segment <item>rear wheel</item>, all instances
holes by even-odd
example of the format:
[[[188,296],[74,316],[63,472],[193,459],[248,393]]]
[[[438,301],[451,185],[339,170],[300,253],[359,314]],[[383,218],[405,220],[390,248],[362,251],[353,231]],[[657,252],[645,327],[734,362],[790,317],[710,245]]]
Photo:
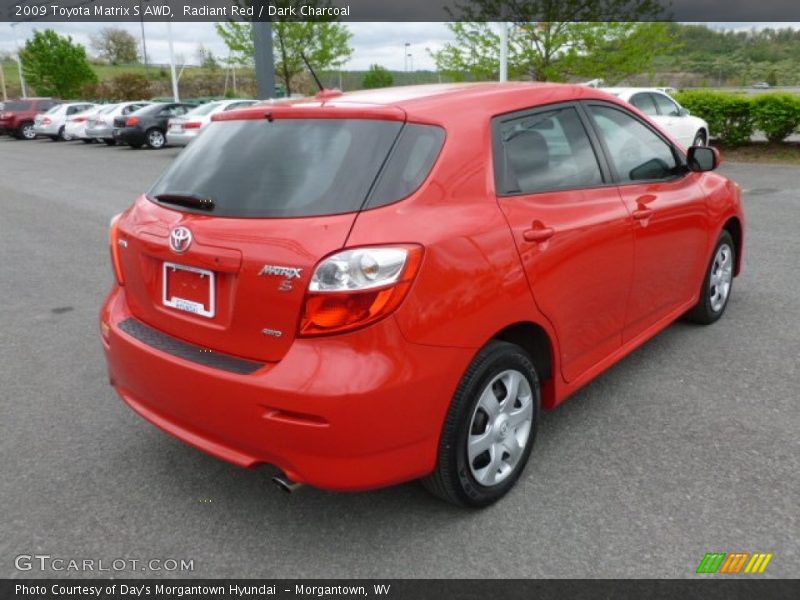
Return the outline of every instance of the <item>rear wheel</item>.
[[[91,144],[95,142],[95,140],[91,138],[81,138],[81,141],[86,144]]]
[[[63,125],[59,130],[58,138],[62,141],[71,141],[72,137],[72,136],[66,133],[65,128]]]
[[[106,138],[102,141],[108,146],[115,146],[117,145],[117,141],[114,139],[110,138]]]
[[[60,136],[58,135],[49,135],[48,138],[55,142],[60,141]]]
[[[735,245],[729,231],[723,231],[714,250],[711,261],[704,278],[699,301],[686,316],[688,320],[702,324],[710,324],[716,321],[723,315],[728,303],[732,289],[734,267],[736,258],[735,253]]]
[[[166,144],[166,140],[163,132],[156,128],[152,128],[147,133],[147,142],[150,147],[154,149],[161,149]]]
[[[481,507],[488,506],[502,497],[514,486],[528,460],[534,442],[540,407],[540,390],[535,368],[526,352],[516,345],[506,342],[492,341],[480,351],[468,368],[457,389],[445,421],[440,441],[437,463],[434,472],[423,480],[423,485],[433,494],[447,501],[464,506]]]

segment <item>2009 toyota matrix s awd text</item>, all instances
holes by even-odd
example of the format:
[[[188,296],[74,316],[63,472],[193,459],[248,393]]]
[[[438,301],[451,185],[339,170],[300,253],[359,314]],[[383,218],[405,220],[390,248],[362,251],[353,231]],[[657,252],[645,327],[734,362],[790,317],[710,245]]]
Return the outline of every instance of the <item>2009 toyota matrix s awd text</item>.
[[[110,240],[115,282],[99,316],[112,386],[137,413],[188,443],[239,466],[276,465],[288,480],[336,490],[361,490],[421,478],[432,493],[461,505],[484,506],[503,496],[517,481],[531,452],[541,409],[551,408],[682,315],[706,324],[722,316],[741,265],[744,223],[738,185],[712,172],[720,161],[715,148],[682,149],[635,108],[592,88],[551,84],[511,83],[406,87],[347,94],[330,91],[291,105],[259,105],[222,114],[172,163],[152,188],[112,222]]]

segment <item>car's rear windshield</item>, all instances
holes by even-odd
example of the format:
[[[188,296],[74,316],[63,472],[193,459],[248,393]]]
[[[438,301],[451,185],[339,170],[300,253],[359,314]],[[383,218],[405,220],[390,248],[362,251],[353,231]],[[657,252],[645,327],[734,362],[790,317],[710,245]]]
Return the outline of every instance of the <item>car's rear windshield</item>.
[[[186,113],[186,116],[202,116],[206,115],[210,113],[219,107],[222,104],[218,102],[210,102],[199,106],[193,109]]]
[[[212,122],[202,135],[185,149],[148,192],[148,198],[158,202],[158,196],[167,195],[212,201],[211,215],[233,217],[301,217],[339,214],[357,211],[367,204],[373,190],[380,194],[375,202],[369,202],[370,207],[398,200],[414,191],[427,176],[442,145],[444,134],[440,128],[426,125],[408,125],[395,121],[359,119],[267,119]],[[421,132],[433,132],[433,143],[400,143],[408,136],[416,139]],[[180,210],[199,210],[188,203],[168,202],[163,205]],[[382,176],[389,170],[393,177]]]
[[[3,110],[10,111],[20,111],[29,110],[32,106],[31,102],[21,101],[10,101],[4,103]]]

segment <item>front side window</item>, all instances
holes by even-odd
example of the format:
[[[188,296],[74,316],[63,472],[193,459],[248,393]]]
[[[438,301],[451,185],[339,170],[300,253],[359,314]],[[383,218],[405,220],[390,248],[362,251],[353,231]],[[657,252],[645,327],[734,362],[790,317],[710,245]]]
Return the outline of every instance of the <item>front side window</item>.
[[[661,115],[666,116],[679,116],[680,112],[679,106],[667,96],[660,94],[653,94],[656,104]]]
[[[598,161],[576,109],[571,107],[537,113],[501,123],[495,136],[496,158],[495,172],[499,191],[506,194],[533,193],[555,190],[586,187],[602,184],[603,180]]]
[[[605,106],[591,105],[589,110],[607,147],[612,161],[622,182],[668,179],[678,174],[678,165],[671,146],[651,130],[631,115],[621,110]]]

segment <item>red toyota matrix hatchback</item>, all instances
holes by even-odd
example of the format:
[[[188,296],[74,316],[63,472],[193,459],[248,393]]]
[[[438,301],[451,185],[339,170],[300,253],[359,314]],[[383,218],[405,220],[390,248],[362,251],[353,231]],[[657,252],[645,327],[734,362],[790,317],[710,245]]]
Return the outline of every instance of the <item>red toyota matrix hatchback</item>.
[[[421,478],[432,493],[461,505],[484,506],[503,496],[516,483],[530,455],[542,409],[551,408],[681,316],[707,325],[722,316],[741,265],[744,225],[739,186],[713,172],[720,159],[709,147],[682,148],[635,108],[592,88],[551,84],[486,84],[405,87],[349,94],[330,92],[294,105],[261,105],[221,114],[111,226],[110,241],[115,282],[101,310],[100,325],[112,386],[138,414],[193,446],[245,468],[270,463],[283,471],[278,481],[289,488],[302,483],[335,490],[361,490]]]

